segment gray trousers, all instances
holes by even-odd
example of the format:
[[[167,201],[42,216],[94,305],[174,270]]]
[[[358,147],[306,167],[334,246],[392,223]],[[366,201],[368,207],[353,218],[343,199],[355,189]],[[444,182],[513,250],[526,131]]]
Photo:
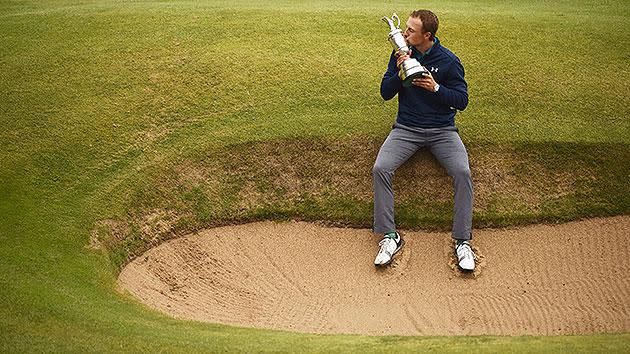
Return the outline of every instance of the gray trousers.
[[[381,147],[372,170],[374,195],[374,223],[373,232],[378,233],[384,233],[391,232],[396,230],[394,219],[394,198],[392,186],[393,177],[395,170],[411,157],[419,148],[426,147],[452,178],[454,190],[454,211],[452,233],[453,239],[471,240],[473,191],[472,181],[466,149],[459,135],[456,127],[432,128],[423,128],[407,127],[396,123],[389,135]]]

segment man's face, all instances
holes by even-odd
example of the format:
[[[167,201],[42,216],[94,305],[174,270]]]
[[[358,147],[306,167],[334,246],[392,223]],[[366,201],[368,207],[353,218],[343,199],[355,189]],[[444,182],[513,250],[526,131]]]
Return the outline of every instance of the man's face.
[[[431,35],[430,32],[423,32],[423,28],[422,21],[418,18],[409,17],[406,23],[406,28],[403,34],[408,44],[413,46],[417,48],[423,47],[426,43],[431,41],[430,39]]]

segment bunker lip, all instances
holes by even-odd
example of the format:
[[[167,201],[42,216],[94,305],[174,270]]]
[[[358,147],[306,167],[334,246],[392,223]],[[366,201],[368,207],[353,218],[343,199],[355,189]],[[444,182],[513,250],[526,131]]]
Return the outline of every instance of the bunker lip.
[[[232,325],[313,333],[338,333],[380,335],[553,335],[625,332],[630,330],[630,246],[626,239],[630,233],[630,215],[592,219],[557,225],[536,225],[519,228],[475,230],[474,243],[478,256],[478,268],[473,274],[461,273],[455,265],[449,233],[405,232],[407,244],[390,266],[384,269],[375,268],[372,261],[377,251],[378,236],[365,229],[332,228],[304,222],[263,222],[215,228],[169,241],[146,252],[125,267],[119,277],[119,285],[148,306],[177,318]]]

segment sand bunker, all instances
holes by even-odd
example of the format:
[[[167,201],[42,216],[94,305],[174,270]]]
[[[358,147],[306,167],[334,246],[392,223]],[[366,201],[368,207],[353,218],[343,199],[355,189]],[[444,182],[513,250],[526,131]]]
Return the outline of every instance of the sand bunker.
[[[372,264],[377,248],[377,238],[368,230],[330,228],[302,222],[275,223],[265,222],[211,229],[167,242],[147,252],[125,267],[119,277],[120,285],[149,306],[178,318],[242,326],[281,329],[301,332],[417,335],[535,335],[580,334],[602,332],[628,332],[630,328],[630,215],[610,218],[594,219],[553,226],[543,225],[504,230],[477,230],[474,239],[482,267],[474,274],[464,274],[453,266],[450,237],[447,233],[405,232],[407,245],[388,269],[376,269]]]

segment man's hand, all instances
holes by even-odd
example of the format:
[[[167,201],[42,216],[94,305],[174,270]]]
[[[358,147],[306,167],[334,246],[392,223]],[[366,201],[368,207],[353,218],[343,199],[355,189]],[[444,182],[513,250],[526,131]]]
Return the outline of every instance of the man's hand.
[[[427,74],[421,76],[421,77],[413,79],[412,82],[413,85],[427,90],[433,92],[435,91],[435,88],[437,84],[434,79],[430,72],[427,72]]]
[[[397,55],[397,61],[396,66],[400,68],[401,64],[406,60],[410,58],[410,55],[406,54],[398,54],[397,52],[396,57]]]

